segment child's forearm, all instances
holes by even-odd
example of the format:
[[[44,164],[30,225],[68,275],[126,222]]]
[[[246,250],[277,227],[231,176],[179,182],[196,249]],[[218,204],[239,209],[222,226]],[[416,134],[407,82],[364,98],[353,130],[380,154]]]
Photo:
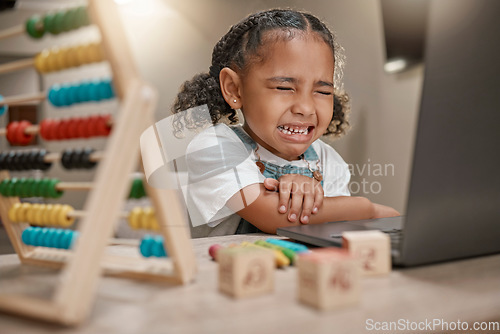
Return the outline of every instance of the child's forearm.
[[[287,215],[278,212],[279,196],[277,192],[266,191],[265,187],[261,184],[254,184],[246,187],[228,201],[228,206],[232,208],[241,207],[242,197],[243,196],[247,205],[242,209],[237,211],[240,216],[251,223],[263,232],[275,234],[277,228],[288,226],[299,225],[299,222],[292,223],[287,219]],[[362,197],[354,197],[344,196],[342,197],[334,197],[324,198],[323,206],[318,213],[311,216],[309,223],[314,224],[332,221],[367,219],[375,217],[375,205],[367,199]],[[251,201],[248,199],[256,199]]]

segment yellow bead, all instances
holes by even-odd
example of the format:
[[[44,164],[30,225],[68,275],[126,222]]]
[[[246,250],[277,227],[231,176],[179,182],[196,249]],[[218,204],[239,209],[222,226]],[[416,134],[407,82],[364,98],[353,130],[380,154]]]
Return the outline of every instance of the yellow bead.
[[[18,213],[18,217],[19,221],[26,222],[27,220],[27,214],[31,208],[31,204],[27,203],[22,203]]]
[[[80,65],[86,64],[87,60],[86,51],[86,47],[84,46],[79,46],[76,48],[76,52],[77,66],[82,66]]]
[[[42,222],[44,226],[53,225],[54,225],[55,221],[51,220],[51,214],[54,209],[54,205],[50,204],[49,204],[45,206],[42,213]]]
[[[62,48],[55,54],[57,66],[60,70],[68,68],[69,66],[66,59],[67,59],[67,50],[66,48]]]
[[[44,50],[37,55],[35,59],[35,66],[37,70],[41,73],[45,73],[48,72],[47,63],[47,58],[49,54],[49,51],[45,50]]]
[[[32,204],[29,210],[27,211],[26,216],[26,221],[31,223],[32,221],[33,223],[34,219],[35,207],[41,205],[39,204]]]
[[[103,57],[102,53],[103,53],[101,49],[101,45],[97,43],[93,43],[88,46],[88,50],[87,50],[90,63],[91,62],[99,62],[103,61]]]
[[[139,207],[136,207],[130,212],[128,218],[129,226],[133,229],[139,229],[140,227],[140,218],[142,211],[143,210]]]
[[[57,222],[60,226],[64,227],[68,227],[72,225],[74,223],[75,219],[74,217],[68,217],[69,213],[74,211],[74,210],[71,206],[67,205],[63,205],[59,212],[59,218]]]
[[[150,208],[144,208],[143,207],[142,212],[140,219],[140,225],[142,229],[151,229],[150,224],[150,213],[152,209]]]
[[[55,204],[50,212],[49,218],[53,225],[58,223],[59,215],[60,212],[63,206],[64,205],[59,204]]]
[[[36,225],[43,226],[44,226],[43,221],[43,213],[45,206],[40,204],[37,205],[34,205],[33,221],[29,223],[32,223]]]
[[[150,208],[150,211],[148,211],[148,225],[151,230],[159,230],[159,226],[155,215],[154,209]]]
[[[13,222],[18,222],[17,218],[18,216],[18,212],[21,206],[21,203],[15,203],[14,205],[10,207],[8,214],[9,220]]]
[[[78,54],[76,50],[76,48],[72,47],[73,48],[68,48],[65,53],[66,57],[66,62],[68,65],[68,67],[75,67],[79,65],[78,58]]]

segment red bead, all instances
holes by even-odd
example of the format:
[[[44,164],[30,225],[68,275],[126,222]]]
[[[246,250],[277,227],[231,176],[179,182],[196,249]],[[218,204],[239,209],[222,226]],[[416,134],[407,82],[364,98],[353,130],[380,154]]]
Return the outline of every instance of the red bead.
[[[82,118],[80,127],[83,132],[83,138],[88,138],[91,136],[90,127],[90,120],[87,116],[87,118]]]
[[[84,138],[86,133],[86,124],[85,119],[80,118],[76,118],[76,123],[75,127],[76,133],[76,138]]]
[[[41,121],[39,125],[40,129],[39,133],[41,137],[45,140],[49,139],[48,138],[48,127],[49,123],[52,123],[52,120],[48,119],[45,119]]]
[[[64,119],[59,121],[58,132],[57,130],[58,135],[57,138],[60,139],[68,139],[69,137],[68,132],[68,128],[69,120]]]
[[[18,125],[19,127],[19,122],[15,121],[10,123],[9,123],[7,127],[7,133],[6,137],[9,142],[11,145],[16,144],[17,144],[16,140],[16,136]]]
[[[100,136],[108,136],[111,130],[111,128],[108,124],[109,121],[111,117],[110,115],[102,115],[99,117],[98,126],[98,132]]]
[[[67,131],[68,137],[69,139],[78,138],[77,128],[78,122],[78,118],[71,118],[68,123],[68,127]]]
[[[29,121],[25,120],[23,120],[19,122],[19,126],[17,127],[16,140],[20,145],[27,145],[31,142],[34,137],[34,135],[28,134],[25,133],[26,129],[32,125]]]
[[[94,137],[99,135],[98,128],[99,116],[90,116],[88,119],[87,128],[89,136],[90,137]]]
[[[59,133],[60,120],[53,120],[53,121],[49,127],[49,137],[51,140],[55,140],[62,139],[58,137]]]

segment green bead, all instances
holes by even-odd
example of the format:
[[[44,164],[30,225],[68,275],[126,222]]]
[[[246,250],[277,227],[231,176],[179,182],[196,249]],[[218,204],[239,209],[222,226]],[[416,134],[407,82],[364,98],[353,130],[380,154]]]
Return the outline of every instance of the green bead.
[[[62,23],[62,30],[66,32],[67,31],[71,31],[69,30],[75,29],[75,23],[76,13],[75,9],[72,9],[65,11]]]
[[[87,7],[83,6],[79,8],[79,10],[82,14],[81,15],[81,26],[86,26],[90,24],[90,21],[87,10]]]
[[[18,197],[26,197],[24,193],[24,190],[25,184],[27,180],[26,178],[21,178],[18,182],[16,186],[16,193]]]
[[[48,13],[50,14],[46,14],[43,20],[44,24],[45,30],[46,31],[52,34],[55,34],[55,26],[54,21],[55,15],[52,13]]]
[[[9,181],[8,179],[3,179],[0,183],[0,193],[2,196],[6,196],[6,191]]]
[[[36,182],[37,181],[32,178],[29,178],[25,184],[25,189],[26,197],[33,197],[35,196],[33,190],[34,185]]]
[[[146,195],[145,189],[144,188],[142,179],[139,179],[138,185],[139,191],[139,198],[145,197]]]
[[[63,11],[58,11],[54,16],[53,25],[54,23],[54,25],[52,33],[56,35],[62,32],[63,32],[63,24],[65,12]]]
[[[87,17],[86,8],[84,7],[79,7],[75,9],[75,29],[79,28],[85,25],[86,15]]]
[[[40,197],[40,191],[39,191],[41,184],[41,180],[34,180],[34,183],[32,185],[32,197]]]
[[[59,191],[56,189],[56,185],[60,182],[58,179],[51,179],[49,183],[48,193],[50,198],[60,198],[63,194],[64,193],[63,191]]]
[[[137,195],[137,189],[135,181],[135,178],[132,183],[130,191],[129,198],[133,198],[135,199]]]
[[[31,17],[26,21],[26,26],[25,26],[27,34],[33,38],[38,39],[42,37],[44,35],[45,31],[43,20],[40,16],[36,15],[35,15]]]
[[[7,186],[6,195],[7,197],[11,197],[15,196],[15,185],[17,182],[17,178],[13,178],[11,179],[10,179],[8,184]]]
[[[40,185],[39,190],[40,196],[45,198],[49,197],[49,193],[50,183],[51,180],[47,178],[43,178],[40,182]]]

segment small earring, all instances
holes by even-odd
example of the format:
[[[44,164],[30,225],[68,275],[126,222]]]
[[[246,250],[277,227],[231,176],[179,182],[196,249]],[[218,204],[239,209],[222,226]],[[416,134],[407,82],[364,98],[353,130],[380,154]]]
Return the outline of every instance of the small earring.
[[[237,103],[237,100],[235,99],[234,98],[233,103]]]

